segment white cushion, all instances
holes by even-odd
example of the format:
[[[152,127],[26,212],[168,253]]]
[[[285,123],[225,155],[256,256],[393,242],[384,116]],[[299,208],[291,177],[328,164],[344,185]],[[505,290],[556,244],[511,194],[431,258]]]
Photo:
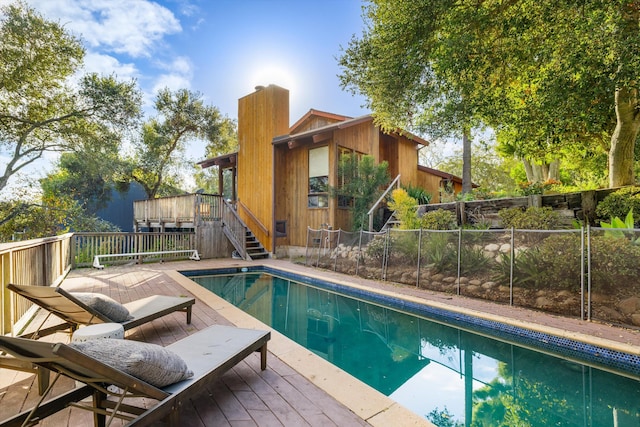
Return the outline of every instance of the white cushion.
[[[77,350],[106,364],[157,387],[163,387],[188,378],[192,377],[193,373],[179,355],[159,345],[129,340],[123,340],[106,338],[81,342],[73,342],[68,345]]]
[[[133,319],[128,310],[128,309],[118,302],[103,294],[97,293],[73,292],[70,294],[88,306],[105,316],[113,322],[121,323],[128,320]]]

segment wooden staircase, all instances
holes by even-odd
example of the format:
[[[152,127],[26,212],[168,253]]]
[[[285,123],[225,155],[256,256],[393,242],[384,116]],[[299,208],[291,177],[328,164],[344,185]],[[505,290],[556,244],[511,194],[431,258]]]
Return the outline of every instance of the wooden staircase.
[[[263,246],[258,240],[255,236],[252,231],[247,228],[245,239],[246,254],[253,260],[256,259],[262,259],[269,258],[269,254]]]

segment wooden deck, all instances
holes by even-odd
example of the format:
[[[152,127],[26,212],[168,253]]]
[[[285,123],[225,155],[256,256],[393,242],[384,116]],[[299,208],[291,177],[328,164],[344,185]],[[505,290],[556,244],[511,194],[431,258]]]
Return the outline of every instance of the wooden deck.
[[[365,426],[370,424],[313,384],[270,352],[268,359],[268,369],[261,372],[259,354],[252,355],[227,372],[220,380],[209,385],[208,392],[181,410],[182,425],[196,426]],[[166,275],[164,270],[168,267],[174,269],[180,266],[203,267],[205,263],[177,262],[149,266],[112,267],[99,271],[86,269],[74,270],[61,285],[66,289],[77,291],[92,291],[104,293],[121,302],[126,302],[154,294],[177,295],[190,295],[187,291]],[[126,338],[166,345],[212,324],[232,324],[207,304],[198,299],[193,309],[192,324],[186,325],[184,313],[175,313],[128,331]],[[37,399],[37,385],[32,374],[0,369],[0,421],[31,407]],[[73,408],[69,408],[42,421],[41,426],[65,426],[92,425],[92,415],[86,411]],[[55,394],[74,387],[75,382],[63,377],[55,386]],[[68,342],[68,335],[60,333],[46,338],[47,340]],[[153,405],[155,401],[144,402],[141,398],[138,402],[148,407]],[[111,425],[124,425],[120,420]]]

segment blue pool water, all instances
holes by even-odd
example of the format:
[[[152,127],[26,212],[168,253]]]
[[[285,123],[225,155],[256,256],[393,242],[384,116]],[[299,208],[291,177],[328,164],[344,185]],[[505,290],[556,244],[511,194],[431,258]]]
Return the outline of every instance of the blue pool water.
[[[617,426],[640,426],[640,365],[636,357],[548,336],[497,325],[385,297],[373,295],[346,287],[264,268],[236,275],[236,269],[220,271],[183,273],[201,285],[420,415],[441,426]]]

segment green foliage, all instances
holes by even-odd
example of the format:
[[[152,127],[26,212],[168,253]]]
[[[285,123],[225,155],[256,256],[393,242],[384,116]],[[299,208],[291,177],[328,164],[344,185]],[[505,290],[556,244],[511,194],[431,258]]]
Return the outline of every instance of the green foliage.
[[[178,171],[181,166],[186,142],[190,140],[203,139],[208,141],[210,150],[214,150],[217,144],[219,149],[228,148],[230,135],[229,120],[222,117],[218,109],[204,104],[201,94],[182,89],[173,92],[166,88],[159,91],[156,97],[155,106],[158,116],[147,121],[142,127],[142,138],[135,143],[135,154],[130,160],[129,173],[132,179],[141,184],[149,198],[154,198],[161,194],[174,193],[169,187],[178,187],[180,182]]]
[[[438,230],[450,230],[457,229],[458,226],[455,214],[453,212],[441,209],[436,209],[438,210],[426,212],[420,219],[421,228],[427,229]]]
[[[629,239],[613,237],[605,234],[604,236],[598,236],[592,237],[591,246],[591,275],[592,288],[600,292],[609,292],[613,291],[618,292],[621,285],[628,285],[632,283],[636,283],[640,274],[640,264],[637,262],[640,257],[640,246],[634,244]]]
[[[54,151],[59,152],[74,151],[89,141],[104,144],[118,140],[124,130],[138,119],[140,112],[141,96],[134,82],[119,82],[113,76],[103,77],[91,73],[74,80],[70,78],[81,69],[85,52],[81,43],[60,24],[48,21],[23,2],[3,6],[0,11],[0,55],[2,62],[0,69],[0,142],[9,156],[0,175],[0,191],[6,187],[11,176],[26,166],[43,157],[44,153]]]
[[[549,179],[543,182],[524,182],[519,184],[519,193],[524,196],[535,195],[541,195],[551,190],[554,186],[561,185],[561,182]]]
[[[433,196],[424,189],[420,187],[416,187],[410,185],[403,188],[409,196],[416,200],[417,205],[422,205],[429,204]]]
[[[419,228],[421,224],[417,212],[417,203],[416,199],[410,196],[406,190],[402,189],[396,189],[391,192],[392,200],[388,202],[388,208],[394,212],[396,219],[401,222],[399,228],[405,230],[411,230]]]
[[[498,140],[510,146],[514,156],[549,164],[561,157],[569,159],[598,159],[591,164],[604,166],[602,151],[610,150],[609,185],[627,185],[634,162],[627,153],[633,152],[638,128],[634,112],[639,108],[635,88],[640,61],[636,3],[626,1],[592,2],[463,2],[453,7],[445,0],[372,0],[364,7],[365,29],[359,37],[354,36],[339,59],[341,86],[352,92],[364,95],[378,122],[389,130],[414,125],[434,138],[453,133],[459,136],[465,126],[476,127],[480,122],[499,131]],[[615,106],[623,113],[617,115]]]
[[[345,154],[340,157],[338,168],[338,176],[343,178],[343,184],[338,187],[330,187],[329,191],[332,197],[345,197],[353,200],[353,204],[351,208],[352,214],[352,231],[362,230],[368,228],[368,220],[367,213],[371,207],[381,195],[384,188],[389,183],[388,164],[386,161],[377,164],[374,157],[370,155],[366,155],[359,157],[355,154]]]
[[[552,230],[558,228],[560,223],[558,214],[549,207],[544,207],[540,208],[531,206],[524,211],[518,208],[503,209],[498,212],[503,228],[509,228],[533,230]]]
[[[537,246],[520,251],[515,255],[513,271],[513,283],[517,286],[533,289],[565,289],[575,291],[579,290],[581,269],[581,238],[575,234],[558,233],[551,235],[540,242]],[[494,279],[504,284],[509,284],[511,270],[509,254],[501,254],[500,261],[495,267],[495,274]]]
[[[596,207],[596,213],[599,218],[602,219],[608,220],[615,217],[622,218],[626,216],[628,212],[632,211],[635,212],[634,217],[634,224],[640,223],[640,187],[636,186],[629,186],[618,190],[607,195]]]

